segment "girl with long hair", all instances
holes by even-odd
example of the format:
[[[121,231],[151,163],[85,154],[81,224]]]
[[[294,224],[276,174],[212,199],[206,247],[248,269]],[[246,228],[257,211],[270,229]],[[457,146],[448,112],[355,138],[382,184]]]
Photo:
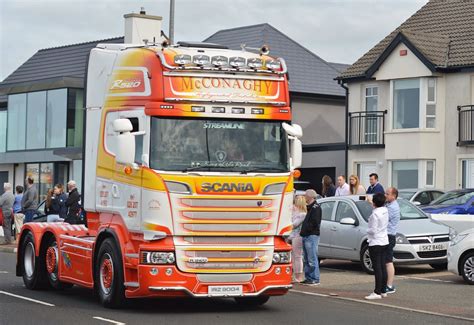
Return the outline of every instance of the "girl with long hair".
[[[303,263],[303,247],[302,238],[300,234],[302,224],[306,216],[307,210],[306,200],[304,196],[299,195],[295,197],[294,205],[293,209],[292,222],[293,229],[291,234],[289,238],[291,242],[292,246],[293,264],[293,272],[294,270],[293,279],[294,282],[300,282],[304,280]]]
[[[351,175],[349,179],[349,181],[350,191],[352,195],[362,195],[366,194],[366,190],[365,189],[360,183],[359,177],[355,175]]]
[[[323,197],[330,197],[335,196],[336,190],[336,189],[330,176],[326,175],[324,175],[322,179],[322,193],[321,193]]]

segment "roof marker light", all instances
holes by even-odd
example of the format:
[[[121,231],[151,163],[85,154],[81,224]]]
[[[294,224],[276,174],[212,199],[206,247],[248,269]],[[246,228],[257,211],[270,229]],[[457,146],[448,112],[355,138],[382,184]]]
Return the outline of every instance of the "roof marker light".
[[[261,68],[263,66],[263,62],[262,59],[256,58],[249,58],[247,61],[247,65],[251,68],[256,69]]]
[[[225,107],[212,107],[212,113],[225,113]]]
[[[245,108],[241,108],[233,107],[231,110],[232,114],[245,114]]]
[[[191,56],[186,54],[179,54],[174,57],[174,63],[179,65],[183,65],[190,64],[191,62]]]
[[[265,62],[265,66],[269,69],[274,70],[281,69],[281,62],[276,60],[266,60]]]
[[[219,67],[224,66],[228,64],[228,58],[224,56],[213,56],[211,60],[212,65]]]
[[[191,109],[192,112],[205,112],[205,107],[203,106],[192,106]]]
[[[241,57],[232,57],[229,59],[229,63],[232,67],[236,68],[243,67],[245,64],[245,58]]]
[[[210,59],[209,56],[205,55],[194,55],[193,58],[193,63],[200,66],[206,65],[210,63]]]
[[[251,111],[252,114],[264,114],[264,109],[262,108],[252,108]]]

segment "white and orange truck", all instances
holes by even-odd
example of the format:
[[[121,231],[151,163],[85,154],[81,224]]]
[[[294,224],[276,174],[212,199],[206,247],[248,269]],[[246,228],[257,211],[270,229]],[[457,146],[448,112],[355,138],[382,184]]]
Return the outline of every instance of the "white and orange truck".
[[[283,238],[291,232],[291,210],[293,198],[293,179],[302,160],[301,127],[292,123],[286,64],[283,59],[269,56],[267,47],[255,52],[248,50],[236,51],[215,44],[199,43],[179,43],[173,46],[166,44],[100,44],[90,52],[87,70],[83,193],[82,204],[86,214],[87,226],[64,223],[29,223],[24,225],[18,242],[17,275],[22,276],[26,287],[32,289],[48,286],[57,289],[76,285],[95,289],[102,304],[107,307],[119,307],[127,298],[192,296],[197,297],[233,297],[238,303],[258,305],[266,302],[270,296],[283,295],[291,288],[291,248]]]

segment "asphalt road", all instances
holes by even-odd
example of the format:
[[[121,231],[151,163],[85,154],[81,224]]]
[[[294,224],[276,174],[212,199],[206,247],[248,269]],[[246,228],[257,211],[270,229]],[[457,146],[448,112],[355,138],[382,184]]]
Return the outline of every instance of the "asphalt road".
[[[334,298],[324,291],[337,291],[335,279],[341,279],[340,286],[348,287],[348,278],[354,278],[353,282],[363,286],[363,291],[354,291],[358,294],[369,293],[373,284],[369,281],[360,283],[360,279],[349,274],[361,274],[356,265],[334,264],[322,270],[322,281],[326,281],[327,285],[323,284],[317,288],[298,286],[286,296],[273,298],[263,307],[244,309],[228,299],[178,299],[132,300],[124,309],[118,310],[105,309],[99,305],[91,290],[76,287],[63,291],[31,291],[24,288],[21,278],[16,277],[14,273],[15,255],[10,253],[0,253],[0,324],[112,324],[155,324],[162,321],[168,324],[299,324],[371,324],[375,323],[390,324],[472,324],[472,321],[430,314],[430,311],[414,311],[407,307],[389,306],[391,297],[373,304],[339,294]],[[446,287],[439,287],[438,304],[443,304]],[[430,281],[418,280],[424,286]],[[397,293],[402,300],[402,293]]]

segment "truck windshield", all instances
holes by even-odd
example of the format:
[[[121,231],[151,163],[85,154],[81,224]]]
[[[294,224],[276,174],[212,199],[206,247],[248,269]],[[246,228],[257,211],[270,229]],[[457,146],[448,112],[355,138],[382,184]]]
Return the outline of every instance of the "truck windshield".
[[[178,119],[153,117],[151,124],[150,165],[152,169],[171,171],[188,171],[192,170],[246,172],[271,172],[275,173],[288,171],[288,157],[287,138],[280,122],[237,120]]]

